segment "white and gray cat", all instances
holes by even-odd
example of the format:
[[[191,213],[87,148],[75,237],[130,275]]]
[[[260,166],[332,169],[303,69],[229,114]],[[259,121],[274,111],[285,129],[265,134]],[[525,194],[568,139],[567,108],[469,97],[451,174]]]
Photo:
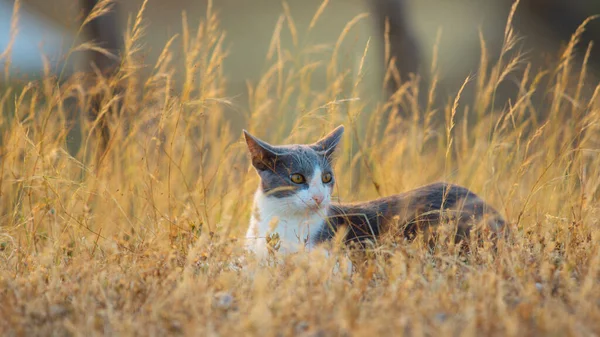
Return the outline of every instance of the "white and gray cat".
[[[251,135],[244,129],[244,134],[253,165],[260,177],[260,183],[254,195],[254,203],[249,227],[246,236],[246,247],[264,257],[269,251],[267,237],[274,238],[273,234],[278,234],[277,250],[281,253],[290,253],[313,248],[322,243],[332,240],[338,230],[344,228],[344,238],[347,243],[354,242],[360,244],[367,240],[376,241],[379,236],[393,229],[406,237],[413,237],[418,231],[426,229],[443,221],[442,214],[450,215],[456,225],[455,241],[459,241],[468,237],[471,229],[479,225],[493,238],[506,228],[505,222],[498,212],[467,188],[446,183],[434,183],[400,194],[369,201],[349,204],[331,202],[335,176],[332,167],[335,150],[343,135],[344,127],[340,126],[314,144],[274,146]]]

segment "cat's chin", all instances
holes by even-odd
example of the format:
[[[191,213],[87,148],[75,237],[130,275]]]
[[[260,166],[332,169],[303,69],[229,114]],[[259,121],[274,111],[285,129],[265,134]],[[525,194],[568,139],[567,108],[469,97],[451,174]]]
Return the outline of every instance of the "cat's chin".
[[[288,209],[284,212],[290,215],[306,217],[308,216],[312,216],[316,214],[318,214],[322,215],[326,213],[328,209],[329,205],[319,205],[321,206],[313,205],[303,205],[303,207],[299,207],[294,209]]]
[[[307,207],[307,210],[311,212],[324,212],[328,209],[329,205],[325,205],[321,204],[322,205],[311,205]]]

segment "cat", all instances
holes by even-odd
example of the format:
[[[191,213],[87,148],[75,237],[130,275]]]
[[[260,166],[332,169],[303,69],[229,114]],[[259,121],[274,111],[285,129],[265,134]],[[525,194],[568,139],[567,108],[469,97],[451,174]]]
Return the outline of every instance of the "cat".
[[[443,182],[434,183],[403,193],[365,202],[351,203],[334,203],[331,197],[336,181],[332,167],[336,150],[345,128],[342,124],[314,144],[273,146],[243,130],[253,167],[260,177],[260,183],[254,195],[254,202],[246,237],[246,248],[265,258],[274,249],[279,253],[286,254],[313,249],[323,243],[330,242],[340,230],[344,243],[362,244],[375,241],[383,234],[393,231],[410,238],[444,221],[443,214],[451,217],[456,225],[455,242],[467,239],[471,230],[482,223],[482,230],[489,232],[491,238],[497,237],[506,227],[504,219],[496,210],[467,188]]]

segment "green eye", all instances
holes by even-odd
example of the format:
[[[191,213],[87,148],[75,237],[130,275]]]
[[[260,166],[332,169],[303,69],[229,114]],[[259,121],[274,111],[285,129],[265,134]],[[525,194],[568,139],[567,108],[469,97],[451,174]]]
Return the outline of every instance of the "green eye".
[[[322,181],[323,183],[327,183],[331,182],[332,178],[332,177],[331,173],[326,173],[322,175]]]
[[[306,182],[306,180],[304,176],[296,173],[297,174],[292,174],[290,177],[291,181],[296,184],[301,184]]]

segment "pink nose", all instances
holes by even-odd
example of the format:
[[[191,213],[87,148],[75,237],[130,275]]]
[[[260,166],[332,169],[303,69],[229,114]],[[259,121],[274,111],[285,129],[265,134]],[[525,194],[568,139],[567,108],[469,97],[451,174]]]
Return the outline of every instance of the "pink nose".
[[[317,203],[315,204],[319,205],[323,202],[324,196],[320,195],[315,195],[311,198]]]

